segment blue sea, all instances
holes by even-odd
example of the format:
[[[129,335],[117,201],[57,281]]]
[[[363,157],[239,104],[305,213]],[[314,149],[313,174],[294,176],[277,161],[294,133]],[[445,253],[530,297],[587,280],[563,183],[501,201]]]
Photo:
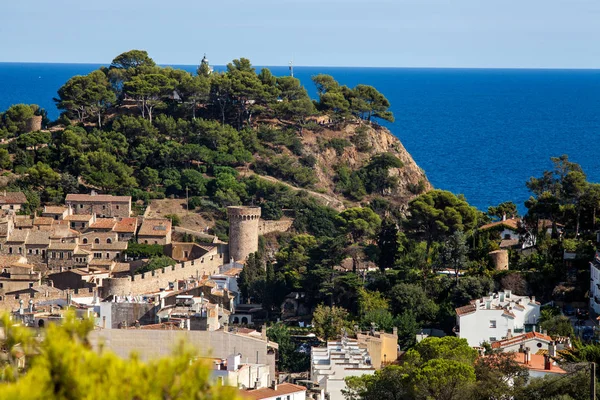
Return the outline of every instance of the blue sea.
[[[464,194],[469,202],[482,210],[504,201],[513,200],[524,213],[523,203],[530,195],[525,186],[526,180],[551,167],[550,157],[568,153],[571,160],[581,164],[591,181],[600,182],[600,156],[597,146],[600,130],[600,70],[433,69],[294,67],[295,76],[302,81],[313,97],[316,93],[310,77],[319,73],[330,74],[343,84],[351,86],[361,83],[376,86],[390,101],[397,121],[388,126],[401,141],[427,175],[434,187]],[[53,101],[59,87],[73,75],[86,74],[100,66],[89,64],[42,64],[0,63],[0,111],[15,103],[36,103],[45,108],[52,119],[59,117]],[[288,74],[288,67],[270,67],[274,75]],[[195,72],[196,66],[174,66]]]

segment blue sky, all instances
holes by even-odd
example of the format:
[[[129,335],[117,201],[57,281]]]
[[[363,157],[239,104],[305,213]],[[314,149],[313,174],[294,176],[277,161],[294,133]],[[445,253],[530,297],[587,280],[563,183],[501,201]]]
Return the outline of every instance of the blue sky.
[[[256,65],[286,65],[292,57],[296,65],[336,66],[439,67],[600,68],[600,0],[255,0],[204,1],[200,0],[17,0],[3,0],[0,12],[0,62],[56,62],[107,63],[120,53],[134,48],[145,49],[160,64],[197,64],[206,51],[212,64],[224,64],[234,58],[247,57]]]

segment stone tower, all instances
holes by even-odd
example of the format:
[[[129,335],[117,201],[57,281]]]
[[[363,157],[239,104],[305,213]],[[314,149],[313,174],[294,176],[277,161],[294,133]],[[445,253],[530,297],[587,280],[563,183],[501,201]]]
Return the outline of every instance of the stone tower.
[[[232,206],[227,208],[229,223],[229,256],[235,261],[245,262],[249,254],[258,251],[258,231],[259,221],[261,214],[261,207]]]

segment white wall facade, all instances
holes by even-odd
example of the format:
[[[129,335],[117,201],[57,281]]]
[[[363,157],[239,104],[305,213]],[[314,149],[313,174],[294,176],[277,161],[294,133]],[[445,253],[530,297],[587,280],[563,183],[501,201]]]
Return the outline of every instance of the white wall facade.
[[[522,333],[525,329],[525,325],[532,325],[537,324],[540,313],[540,304],[535,302],[535,298],[530,298],[526,296],[516,296],[507,290],[475,301],[471,306],[457,308],[457,324],[459,328],[457,336],[466,339],[470,346],[479,346],[484,342],[490,343],[504,339],[510,336]]]

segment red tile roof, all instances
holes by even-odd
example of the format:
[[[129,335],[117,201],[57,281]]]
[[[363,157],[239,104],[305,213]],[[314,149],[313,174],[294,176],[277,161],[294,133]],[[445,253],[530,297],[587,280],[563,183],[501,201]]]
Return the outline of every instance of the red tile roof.
[[[27,203],[27,200],[25,195],[21,192],[1,192],[0,195],[0,204],[23,204]]]
[[[35,217],[33,221],[33,224],[36,225],[52,225],[54,221],[55,220],[51,217]]]
[[[476,307],[474,304],[470,304],[468,305],[456,308],[455,310],[456,312],[459,316],[469,314],[476,311]]]
[[[44,206],[44,210],[43,213],[46,214],[63,214],[66,210],[67,212],[68,208],[63,206]]]
[[[492,343],[492,348],[500,348],[522,343],[534,339],[540,339],[549,342],[553,341],[551,337],[537,332],[530,332],[513,337],[509,339],[502,340]]]
[[[112,230],[115,225],[116,225],[116,221],[114,219],[110,218],[97,218],[95,222],[90,225],[91,230],[92,229],[108,229]]]
[[[171,220],[167,219],[144,219],[137,236],[166,236],[171,230]]]
[[[129,196],[98,195],[76,194],[69,194],[65,197],[67,202],[71,201],[76,202],[91,202],[95,203],[112,202],[118,202],[120,203],[127,202],[127,203],[131,201],[131,197]]]
[[[306,391],[306,387],[292,384],[288,383],[284,383],[277,385],[277,389],[269,388],[264,388],[246,391],[244,394],[247,398],[257,400],[266,399],[270,398],[299,392]]]
[[[545,369],[545,362],[544,355],[529,353],[529,363],[525,363],[525,353],[514,352],[513,356],[515,361],[521,365],[531,370],[540,371],[544,371],[549,373],[560,374],[566,374],[566,371],[551,362],[549,371]]]
[[[137,228],[137,218],[133,217],[126,217],[128,218],[123,218],[119,221],[116,224],[113,228],[114,233],[115,232],[124,233],[135,233],[135,232]]]

